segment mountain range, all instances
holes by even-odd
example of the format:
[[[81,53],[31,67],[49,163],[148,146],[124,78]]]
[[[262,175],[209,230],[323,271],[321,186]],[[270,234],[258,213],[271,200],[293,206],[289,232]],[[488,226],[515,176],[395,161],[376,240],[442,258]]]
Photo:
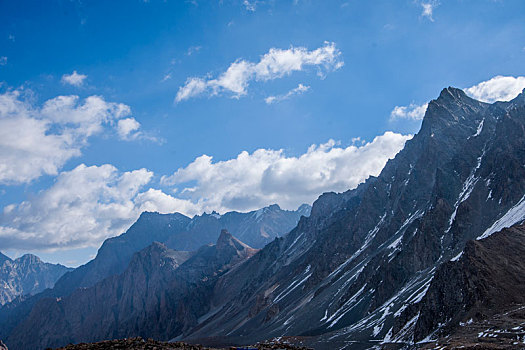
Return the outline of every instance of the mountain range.
[[[1,253],[0,254],[0,305],[3,305],[13,300],[17,297],[25,295],[33,295],[41,292],[47,288],[52,288],[57,280],[64,274],[72,269],[59,264],[44,263],[36,255],[27,254],[13,260]]]
[[[468,330],[479,329],[486,322],[500,325],[489,334],[501,334],[512,329],[517,336],[509,344],[523,347],[523,326],[508,327],[521,317],[519,310],[525,310],[523,253],[525,244],[521,223],[525,217],[525,91],[510,102],[483,103],[468,97],[462,90],[450,87],[442,90],[438,98],[429,102],[420,130],[384,168],[378,177],[371,177],[354,189],[341,193],[325,193],[314,202],[309,217],[301,216],[288,234],[274,234],[272,238],[257,245],[239,227],[246,227],[266,239],[257,223],[271,207],[249,214],[247,226],[224,227],[227,220],[215,213],[203,215],[200,221],[219,220],[219,224],[202,231],[180,214],[163,215],[146,213],[123,235],[106,241],[93,261],[63,276],[52,290],[3,307],[0,316],[0,337],[13,349],[35,349],[75,342],[134,336],[151,337],[161,340],[182,340],[210,345],[247,344],[274,338],[295,336],[304,344],[318,349],[420,346],[434,346],[453,334],[466,339]],[[201,245],[196,231],[219,237],[215,245]]]

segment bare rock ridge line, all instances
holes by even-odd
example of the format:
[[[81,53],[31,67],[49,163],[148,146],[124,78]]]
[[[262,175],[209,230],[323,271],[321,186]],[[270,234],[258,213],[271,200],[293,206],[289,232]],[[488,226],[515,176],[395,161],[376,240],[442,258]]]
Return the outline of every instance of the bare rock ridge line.
[[[249,244],[259,248],[276,237],[285,234],[295,226],[302,215],[309,215],[311,207],[304,203],[295,211],[282,210],[278,205],[272,205],[249,213],[229,212],[222,215],[215,213],[199,215],[189,218],[179,213],[167,214],[152,213],[146,212],[123,234],[117,237],[107,239],[99,250],[95,259],[62,276],[53,286],[46,286],[46,288],[54,287],[33,295],[20,296],[7,305],[0,309],[0,339],[6,338],[8,334],[22,319],[26,317],[38,301],[45,298],[59,298],[69,295],[78,288],[90,287],[107,277],[118,274],[123,273],[127,267],[134,253],[143,249],[155,241],[162,242],[171,248],[184,251],[194,251],[206,244],[216,241],[221,229],[226,228],[243,239]]]
[[[212,214],[192,222],[180,215],[145,214],[123,235],[107,241],[93,262],[64,276],[51,291],[18,303],[7,304],[0,314],[0,337],[12,349],[38,349],[71,343],[141,336],[165,341],[173,340],[219,347],[233,344],[244,345],[285,337],[317,349],[386,347],[417,347],[443,341],[445,335],[473,329],[460,324],[500,323],[511,318],[498,313],[522,304],[523,266],[523,223],[525,215],[525,91],[512,101],[489,104],[472,99],[459,89],[450,87],[442,90],[438,98],[429,102],[420,130],[384,168],[379,176],[371,177],[354,189],[341,193],[325,193],[316,200],[308,217],[302,216],[291,228],[262,247],[252,247],[229,226],[230,234],[219,227],[211,233],[216,243],[189,250],[179,245],[198,231],[189,228],[218,218]],[[257,227],[264,212],[253,212],[248,219],[250,227]],[[524,346],[522,337],[515,343],[508,346]],[[502,299],[490,304],[496,295]]]

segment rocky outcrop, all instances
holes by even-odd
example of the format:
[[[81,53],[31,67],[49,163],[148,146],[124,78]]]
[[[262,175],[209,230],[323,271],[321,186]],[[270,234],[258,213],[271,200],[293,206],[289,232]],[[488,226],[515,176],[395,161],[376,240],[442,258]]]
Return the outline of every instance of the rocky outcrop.
[[[29,254],[24,255],[21,257],[13,260],[0,253],[0,305],[10,302],[17,297],[28,294],[32,295],[41,292],[47,288],[52,288],[57,280],[65,273],[73,269],[57,264],[44,263],[36,256]]]
[[[458,259],[444,263],[437,271],[427,293],[423,298],[419,310],[419,317],[415,327],[415,340],[419,341],[429,336],[434,338],[451,333],[463,324],[481,321],[501,312],[520,305],[525,305],[525,225],[517,225],[492,235],[486,239],[469,241]]]

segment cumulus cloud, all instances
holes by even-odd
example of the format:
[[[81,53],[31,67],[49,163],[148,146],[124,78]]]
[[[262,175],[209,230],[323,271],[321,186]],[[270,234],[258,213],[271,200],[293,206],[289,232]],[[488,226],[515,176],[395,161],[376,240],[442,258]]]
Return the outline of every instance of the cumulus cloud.
[[[507,76],[497,76],[489,80],[482,82],[464,90],[470,96],[481,101],[491,103],[498,101],[508,101],[514,98],[525,89],[525,77],[521,76],[517,77]]]
[[[114,125],[117,120],[129,116],[131,112],[129,106],[123,104],[105,101],[101,96],[91,96],[83,100],[76,96],[60,96],[46,101],[42,107],[35,106],[23,99],[20,91],[16,90],[0,94],[0,184],[16,184],[25,183],[44,175],[56,175],[61,167],[70,159],[81,154],[81,149],[86,146],[89,137],[103,131],[106,125]]]
[[[269,104],[286,100],[290,98],[295,95],[299,95],[309,90],[311,86],[306,86],[302,84],[297,84],[299,85],[295,88],[287,92],[286,94],[274,96],[268,96],[265,100],[266,103]]]
[[[232,97],[237,98],[247,93],[247,89],[251,81],[266,81],[281,78],[294,72],[304,70],[306,66],[314,66],[318,68],[318,75],[324,76],[325,72],[336,70],[342,67],[344,63],[341,57],[341,53],[336,47],[334,43],[325,42],[323,46],[310,51],[303,47],[292,47],[286,50],[273,48],[268,51],[257,63],[239,59],[232,63],[225,72],[221,73],[217,78],[207,78],[191,77],[187,79],[185,84],[180,87],[175,98],[176,103],[206,93],[210,95],[217,95],[224,92],[230,93]]]
[[[428,104],[419,105],[412,103],[408,106],[395,106],[391,113],[390,118],[391,120],[404,119],[418,120],[422,120],[425,114]]]
[[[122,233],[136,220],[142,211],[146,210],[164,212],[178,211],[189,214],[196,213],[195,206],[188,202],[176,199],[154,188],[141,193],[141,189],[150,182],[153,173],[145,169],[128,172],[119,172],[114,166],[107,164],[100,166],[88,166],[81,164],[72,170],[60,173],[55,182],[50,188],[40,192],[27,201],[6,206],[0,216],[0,245],[5,249],[47,249],[74,248],[92,246],[97,247],[104,239]]]
[[[403,146],[405,142],[410,136],[387,132],[371,141],[360,146],[339,147],[333,140],[321,145],[313,145],[303,154],[298,157],[287,156],[282,150],[259,149],[252,153],[241,152],[236,158],[224,161],[213,162],[211,156],[201,155],[186,167],[178,169],[174,174],[161,178],[164,185],[182,187],[178,198],[190,200],[203,210],[217,210],[222,212],[232,210],[248,211],[274,203],[278,203],[285,208],[292,209],[305,202],[311,203],[324,191],[343,191],[355,187],[371,175],[378,175],[388,159],[393,157]]]
[[[410,137],[387,132],[368,143],[341,147],[332,140],[322,145],[313,145],[303,154],[297,157],[287,156],[283,150],[259,149],[252,153],[242,152],[235,158],[214,163],[207,154],[197,158],[186,167],[178,169],[174,174],[162,178],[161,183],[174,189],[171,195],[150,186],[154,174],[146,169],[123,172],[111,165],[89,166],[82,164],[70,171],[60,172],[50,187],[31,196],[26,201],[5,206],[0,215],[0,244],[4,249],[39,250],[67,249],[98,246],[104,239],[124,232],[138,217],[142,211],[156,211],[164,213],[179,212],[190,216],[207,211],[218,210],[222,212],[233,210],[248,211],[278,202],[283,208],[292,209],[305,202],[312,202],[324,191],[343,191],[354,187],[371,175],[377,175],[388,159],[393,157]]]
[[[119,135],[122,139],[126,139],[132,135],[136,135],[136,131],[140,128],[140,123],[135,119],[131,117],[124,119],[120,119],[117,124],[117,130]]]
[[[63,84],[67,84],[72,85],[78,87],[82,86],[84,82],[87,77],[87,75],[77,73],[76,69],[73,73],[69,74],[65,74],[63,75],[61,80]]]

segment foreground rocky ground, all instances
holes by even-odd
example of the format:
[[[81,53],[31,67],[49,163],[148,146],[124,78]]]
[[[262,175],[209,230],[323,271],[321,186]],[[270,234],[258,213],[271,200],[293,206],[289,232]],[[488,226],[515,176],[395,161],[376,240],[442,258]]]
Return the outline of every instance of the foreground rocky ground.
[[[138,350],[231,350],[235,349],[242,350],[295,350],[309,350],[305,347],[298,347],[283,343],[275,342],[263,343],[251,346],[218,348],[214,348],[204,347],[200,345],[193,345],[181,342],[172,342],[174,343],[156,341],[151,339],[145,340],[139,337],[135,338],[132,338],[116,340],[111,340],[94,343],[82,343],[74,345],[72,344],[61,348],[57,348],[57,350],[98,350],[115,349]]]
[[[426,344],[421,348],[428,349],[474,349],[478,350],[487,349],[525,349],[525,305],[516,305],[516,306],[504,312],[495,315],[485,320],[476,322],[474,321],[463,323],[460,326],[451,336],[443,338],[436,342]]]

